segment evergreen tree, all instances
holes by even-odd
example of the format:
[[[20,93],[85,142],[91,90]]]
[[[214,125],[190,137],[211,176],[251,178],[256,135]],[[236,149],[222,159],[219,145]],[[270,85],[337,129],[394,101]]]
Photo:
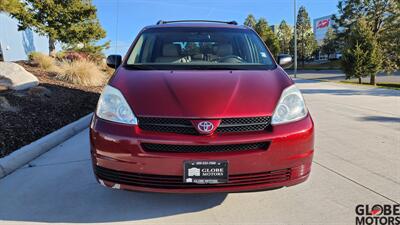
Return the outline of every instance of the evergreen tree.
[[[331,54],[335,54],[337,51],[338,46],[335,32],[332,28],[328,28],[328,29],[322,42],[321,48],[321,52],[328,55],[328,56]]]
[[[364,18],[360,18],[355,24],[353,24],[350,31],[344,40],[344,45],[342,59],[342,68],[345,73],[347,78],[356,77],[359,79],[359,83],[361,83],[361,77],[371,76],[371,84],[375,84],[375,77],[377,73],[381,68],[382,60],[380,52],[380,48],[374,36],[372,31],[370,30],[367,22]]]
[[[305,60],[311,56],[316,48],[317,48],[317,44],[313,33],[311,25],[310,18],[304,6],[300,6],[297,17],[296,29],[297,33],[298,50],[298,54],[304,68],[304,64]]]
[[[267,22],[266,19],[262,18],[260,18],[256,24],[255,26],[255,30],[266,44],[273,55],[273,56],[277,56],[278,55],[280,51],[279,42],[277,37],[270,27],[269,27]]]
[[[245,25],[254,29],[257,22],[255,18],[252,14],[249,14],[246,18],[244,22],[244,26]]]
[[[381,49],[384,71],[388,72],[392,72],[400,68],[400,43],[399,39],[400,29],[400,2],[397,0],[339,0],[338,7],[339,15],[333,17],[338,35],[337,35],[340,45],[344,45],[346,38],[351,32],[352,27],[359,19],[364,18],[367,22],[367,26],[368,28],[376,39]]]
[[[5,12],[9,13],[16,12],[20,11],[22,7],[22,3],[18,0],[0,0],[0,12]]]
[[[280,49],[282,53],[290,54],[290,47],[291,41],[293,37],[292,31],[291,27],[287,24],[285,20],[282,20],[282,21],[279,26],[279,32],[278,30],[277,35],[280,45]]]
[[[21,9],[10,13],[15,18],[19,21],[19,30],[23,30],[30,28],[42,35],[48,36],[49,42],[49,55],[55,55],[55,45],[56,41],[71,45],[80,43],[86,46],[91,46],[96,41],[104,38],[106,34],[104,30],[101,26],[97,18],[95,6],[88,0],[24,0]]]
[[[362,82],[361,78],[366,76],[366,73],[365,73],[367,70],[366,61],[367,61],[365,52],[361,49],[361,45],[360,45],[357,40],[354,50],[350,50],[349,53],[352,54],[353,62],[353,68],[348,68],[352,74],[352,76],[358,78],[358,81],[360,85]],[[347,55],[346,54],[346,59],[347,59],[351,56]],[[350,75],[346,74],[347,77],[350,77],[348,76]]]

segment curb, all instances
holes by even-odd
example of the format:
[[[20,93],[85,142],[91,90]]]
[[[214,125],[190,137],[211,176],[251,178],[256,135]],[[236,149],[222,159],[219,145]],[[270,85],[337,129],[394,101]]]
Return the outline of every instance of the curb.
[[[297,78],[291,77],[293,79],[309,80],[313,80],[323,82],[334,82],[336,81],[331,81],[327,79],[317,78],[305,78],[295,77]]]
[[[91,113],[76,121],[69,124],[39,139],[25,146],[24,146],[5,157],[0,159],[0,179],[4,177],[46,152],[88,127],[92,117],[93,113]]]

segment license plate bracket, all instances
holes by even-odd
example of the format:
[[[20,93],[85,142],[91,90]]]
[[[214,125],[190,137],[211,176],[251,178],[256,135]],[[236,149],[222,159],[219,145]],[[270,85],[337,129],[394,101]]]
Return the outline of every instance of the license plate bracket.
[[[211,184],[228,183],[228,160],[190,160],[188,161],[184,161],[183,167],[184,171],[183,182],[186,183],[207,184]]]

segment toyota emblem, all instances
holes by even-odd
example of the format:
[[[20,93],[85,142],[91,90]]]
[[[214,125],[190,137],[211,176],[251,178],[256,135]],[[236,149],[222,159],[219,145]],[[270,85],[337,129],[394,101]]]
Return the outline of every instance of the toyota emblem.
[[[212,123],[208,121],[201,121],[203,122],[199,122],[197,126],[199,131],[206,134],[211,133],[213,131],[214,127],[213,123]]]

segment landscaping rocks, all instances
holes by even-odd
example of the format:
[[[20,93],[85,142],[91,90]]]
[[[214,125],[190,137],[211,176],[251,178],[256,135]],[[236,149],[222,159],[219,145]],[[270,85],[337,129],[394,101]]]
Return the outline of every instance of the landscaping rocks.
[[[0,92],[9,91],[7,90],[11,89],[12,84],[11,80],[5,77],[0,75]]]
[[[55,79],[54,75],[28,62],[21,61],[17,63],[40,80],[40,85],[21,91],[11,90],[0,92],[0,158],[4,157],[24,146],[60,128],[65,126],[94,111],[101,91],[103,87],[91,87],[72,84]]]
[[[38,87],[34,87],[28,90],[28,94],[34,97],[51,97],[51,91],[49,89],[42,86],[36,86]]]
[[[38,78],[32,74],[28,72],[21,66],[15,63],[9,62],[0,62],[0,91],[3,90],[13,89],[14,90],[23,90],[31,88],[36,86],[40,83],[39,82]]]
[[[0,149],[3,149],[0,153],[0,158],[4,157],[15,150],[36,140],[94,111],[98,100],[99,94],[82,90],[70,88],[49,84],[40,84],[46,89],[35,89],[40,91],[36,93],[45,94],[47,90],[51,91],[51,97],[34,97],[29,94],[29,91],[24,91],[19,93],[25,93],[25,95],[16,95],[17,91],[1,94],[2,99],[6,99],[10,106],[6,105],[8,109],[11,105],[19,110],[15,112],[9,111],[0,111]]]
[[[10,105],[8,101],[5,97],[1,96],[0,97],[0,112],[16,112],[17,110],[17,108]]]

